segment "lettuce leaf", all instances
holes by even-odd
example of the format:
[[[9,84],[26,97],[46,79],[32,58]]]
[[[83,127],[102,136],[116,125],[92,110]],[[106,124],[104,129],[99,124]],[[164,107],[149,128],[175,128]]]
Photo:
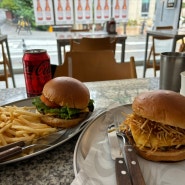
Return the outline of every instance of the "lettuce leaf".
[[[36,97],[35,99],[34,97],[32,104],[37,107],[38,112],[42,113],[43,114],[51,115],[52,116],[63,119],[71,119],[79,116],[77,115],[81,113],[81,109],[71,108],[69,108],[65,106],[55,108],[51,108],[45,105],[40,99],[40,97]],[[89,111],[93,112],[94,108],[94,103],[93,105],[94,101],[92,100],[91,99],[88,106],[89,110]]]

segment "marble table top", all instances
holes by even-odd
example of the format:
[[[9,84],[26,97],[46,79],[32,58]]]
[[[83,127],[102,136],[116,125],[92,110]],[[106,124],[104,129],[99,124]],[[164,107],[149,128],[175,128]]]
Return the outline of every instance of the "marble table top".
[[[65,185],[71,184],[74,178],[75,178],[73,168],[73,155],[75,146],[79,135],[77,135],[65,143],[47,152],[29,159],[6,165],[2,165],[0,169],[0,184],[7,185],[12,184],[12,185],[16,184],[32,185],[30,184],[39,185],[49,185],[53,184],[58,185],[60,184]],[[159,88],[159,78],[145,78],[143,79],[139,79],[119,80],[99,82],[91,82],[85,83],[90,91],[91,97],[95,102],[95,109],[104,109],[108,107],[113,107],[125,104],[131,104],[135,96],[142,92],[154,90]],[[4,104],[27,98],[25,88],[0,89],[0,105],[4,105]]]

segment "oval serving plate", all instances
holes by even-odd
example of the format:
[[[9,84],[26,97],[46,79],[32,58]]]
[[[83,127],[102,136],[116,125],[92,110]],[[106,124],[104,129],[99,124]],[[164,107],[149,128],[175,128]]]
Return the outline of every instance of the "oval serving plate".
[[[45,152],[50,150],[66,142],[73,137],[83,130],[86,125],[88,124],[88,120],[91,119],[91,115],[89,115],[88,118],[78,125],[74,127],[67,129],[67,131],[58,139],[51,144],[53,145],[48,147],[43,149],[43,148],[31,154],[21,157],[14,158],[0,163],[0,166],[3,165],[16,162],[27,159]],[[21,100],[6,104],[1,106],[9,106],[14,105],[19,107],[24,106],[32,106],[32,102],[34,98],[27,98],[29,99],[25,99]],[[94,110],[93,114],[96,114]]]

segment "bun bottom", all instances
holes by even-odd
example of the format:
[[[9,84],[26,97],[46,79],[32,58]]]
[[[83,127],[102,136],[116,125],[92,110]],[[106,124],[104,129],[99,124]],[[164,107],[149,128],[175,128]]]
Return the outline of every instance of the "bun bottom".
[[[185,148],[177,149],[172,149],[168,151],[152,151],[146,148],[140,149],[136,146],[134,141],[132,137],[127,135],[127,136],[129,139],[129,140],[132,144],[137,154],[143,158],[150,161],[160,162],[164,161],[162,162],[175,162],[185,160]]]
[[[147,160],[159,162],[159,161],[170,162],[174,162],[181,161],[185,159],[185,149],[177,150],[165,151],[167,152],[158,151],[152,152],[146,149],[147,150],[140,150],[138,147],[134,147],[137,153],[142,157]]]
[[[86,119],[88,114],[85,114],[85,113],[81,115],[80,116],[79,118],[71,119],[67,119],[53,118],[55,117],[45,115],[41,117],[41,121],[46,124],[53,127],[69,128],[70,128],[75,126],[79,124],[82,121]]]

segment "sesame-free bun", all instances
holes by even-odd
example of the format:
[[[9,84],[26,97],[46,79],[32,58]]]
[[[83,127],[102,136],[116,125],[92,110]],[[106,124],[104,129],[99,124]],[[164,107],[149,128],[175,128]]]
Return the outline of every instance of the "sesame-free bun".
[[[173,162],[185,160],[185,147],[184,147],[180,149],[171,149],[167,151],[161,151],[159,150],[155,151],[151,151],[149,148],[145,147],[141,149],[142,148],[137,147],[135,142],[131,136],[129,134],[128,137],[130,142],[133,146],[138,155],[139,155],[143,158],[147,160],[158,162],[158,161]]]
[[[133,102],[132,107],[134,113],[144,118],[146,118],[153,121],[172,126],[178,127],[184,129],[185,129],[185,97],[173,91],[165,90],[154,90],[156,91],[146,92],[141,94],[136,97]]]
[[[43,89],[42,95],[49,100],[49,101],[61,106],[66,106],[70,108],[74,108],[81,109],[86,108],[88,104],[90,99],[90,94],[88,88],[80,81],[71,77],[57,77],[53,79],[52,79],[46,83]]]
[[[80,117],[72,119],[65,119],[57,118],[45,115],[42,116],[41,119],[42,122],[53,127],[69,128],[70,128],[77,125],[81,122],[86,119],[89,113],[84,113],[80,115]]]

